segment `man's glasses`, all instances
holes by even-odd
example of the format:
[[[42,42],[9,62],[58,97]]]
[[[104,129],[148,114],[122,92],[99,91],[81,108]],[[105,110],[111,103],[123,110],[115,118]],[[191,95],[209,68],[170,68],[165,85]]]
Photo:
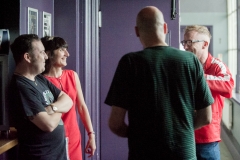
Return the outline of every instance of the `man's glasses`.
[[[181,43],[184,47],[186,45],[191,46],[193,42],[194,43],[199,42],[204,42],[204,40],[184,40],[182,41],[181,42]]]

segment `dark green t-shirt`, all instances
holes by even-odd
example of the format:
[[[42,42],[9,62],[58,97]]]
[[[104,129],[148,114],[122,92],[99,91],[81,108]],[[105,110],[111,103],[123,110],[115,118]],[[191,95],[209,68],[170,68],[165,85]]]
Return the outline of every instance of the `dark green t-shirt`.
[[[171,47],[166,46],[160,47],[155,47],[147,48],[142,51],[127,54],[122,57],[119,63],[116,71],[108,94],[105,103],[111,106],[113,105],[124,108],[128,110],[129,128],[129,134],[128,138],[129,148],[129,159],[139,160],[144,159],[158,159],[161,157],[167,159],[196,159],[194,136],[194,126],[193,122],[194,116],[194,109],[198,110],[208,106],[213,103],[213,99],[211,93],[204,77],[202,67],[195,55],[189,52],[179,50]]]

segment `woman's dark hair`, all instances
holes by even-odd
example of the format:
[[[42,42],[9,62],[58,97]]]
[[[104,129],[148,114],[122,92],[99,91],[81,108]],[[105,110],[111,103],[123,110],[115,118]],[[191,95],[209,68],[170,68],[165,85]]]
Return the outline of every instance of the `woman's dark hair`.
[[[46,36],[42,38],[41,39],[41,40],[45,48],[45,52],[49,52],[51,54],[48,54],[48,59],[46,60],[45,71],[41,74],[47,73],[49,72],[51,65],[51,60],[54,56],[54,50],[61,48],[68,48],[68,44],[67,43],[63,38],[59,37]]]

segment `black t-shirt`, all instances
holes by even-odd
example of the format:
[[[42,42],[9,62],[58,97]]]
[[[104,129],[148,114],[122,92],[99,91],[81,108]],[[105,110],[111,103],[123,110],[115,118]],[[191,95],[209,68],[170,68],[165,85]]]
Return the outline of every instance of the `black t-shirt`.
[[[128,138],[129,150],[129,159],[134,160],[136,159],[141,160],[149,159],[153,160],[158,159],[196,159],[194,136],[194,128],[193,124],[194,114],[194,109],[199,110],[213,103],[213,99],[211,93],[204,77],[202,67],[195,55],[189,52],[183,51],[165,46],[167,47],[155,47],[144,49],[143,51],[127,54],[122,57],[119,63],[106,99],[105,103],[111,106],[117,106],[128,110],[129,128]]]
[[[17,128],[19,145],[19,155],[20,159],[49,160],[66,160],[65,135],[64,127],[62,119],[59,124],[54,131],[50,132],[45,132],[40,129],[33,123],[27,118],[37,114],[40,112],[46,112],[44,108],[48,105],[54,102],[58,97],[61,91],[57,88],[41,75],[37,75],[34,82],[22,76],[13,75],[11,82],[9,86],[9,93],[8,97],[10,110],[10,115],[16,128]]]

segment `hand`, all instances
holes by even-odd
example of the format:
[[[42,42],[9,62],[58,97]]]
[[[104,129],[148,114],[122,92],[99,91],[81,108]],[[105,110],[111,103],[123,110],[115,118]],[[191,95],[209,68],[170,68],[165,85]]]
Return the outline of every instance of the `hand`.
[[[95,139],[95,135],[94,134],[90,134],[89,137],[87,144],[85,148],[85,153],[89,154],[88,158],[93,156],[96,149]]]
[[[54,113],[55,112],[51,109],[53,108],[49,105],[45,107],[45,109],[49,116],[50,115]]]

